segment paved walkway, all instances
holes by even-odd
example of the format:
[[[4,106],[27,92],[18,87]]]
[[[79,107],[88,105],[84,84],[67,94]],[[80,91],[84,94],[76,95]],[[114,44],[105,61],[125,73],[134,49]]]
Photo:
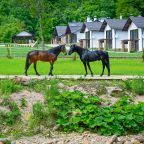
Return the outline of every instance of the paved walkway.
[[[54,78],[59,79],[72,79],[79,80],[83,79],[88,80],[119,80],[134,79],[138,79],[139,77],[140,76],[123,76],[119,75],[105,76],[101,77],[98,75],[94,75],[94,77],[92,77],[89,75],[86,77],[85,77],[82,75],[61,75],[49,76],[43,75],[39,76],[33,75],[28,76],[20,75],[0,75],[0,79],[16,79],[18,78],[27,80],[34,79],[42,80],[43,79],[56,79]],[[141,78],[143,78],[144,80],[144,76],[141,76]]]

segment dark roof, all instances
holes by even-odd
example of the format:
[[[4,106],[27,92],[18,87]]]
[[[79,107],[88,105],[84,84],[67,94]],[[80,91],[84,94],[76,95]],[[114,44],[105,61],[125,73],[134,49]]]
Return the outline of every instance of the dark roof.
[[[17,37],[32,37],[32,34],[25,31],[23,31],[15,35]]]
[[[73,33],[75,33],[80,30],[83,24],[84,23],[79,22],[75,22],[73,23],[69,23],[66,30],[66,34]]]
[[[54,36],[58,36],[59,37],[65,34],[66,31],[66,27],[68,26],[56,26],[54,33]]]
[[[81,32],[84,32],[86,27],[87,28],[88,28],[89,31],[94,30],[98,30],[99,31],[101,27],[102,23],[103,22],[94,21],[96,22],[85,22],[82,27]]]
[[[107,24],[109,25],[111,29],[115,29],[122,30],[126,22],[126,20],[116,19],[105,19],[107,20],[103,20],[105,21],[103,22],[101,27],[100,30],[100,31],[104,31],[105,28]]]
[[[128,30],[129,27],[132,22],[139,28],[144,28],[144,17],[139,16],[141,17],[136,17],[130,16],[132,17],[129,17],[125,25],[124,26],[123,30]]]

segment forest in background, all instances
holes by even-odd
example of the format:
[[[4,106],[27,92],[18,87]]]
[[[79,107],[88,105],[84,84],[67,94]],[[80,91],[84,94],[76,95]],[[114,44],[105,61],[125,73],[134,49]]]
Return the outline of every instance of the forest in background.
[[[138,15],[144,16],[144,0],[0,0],[0,43],[7,43],[11,42],[11,39],[13,35],[24,30],[30,32],[36,36],[38,40],[44,42],[49,42],[52,36],[55,26],[60,25],[67,25],[68,22],[76,22],[78,21],[83,22],[85,21],[87,16],[90,16],[92,20],[94,17],[101,18],[105,17],[112,18],[119,18],[121,14],[122,18],[127,18],[130,16],[140,16]]]

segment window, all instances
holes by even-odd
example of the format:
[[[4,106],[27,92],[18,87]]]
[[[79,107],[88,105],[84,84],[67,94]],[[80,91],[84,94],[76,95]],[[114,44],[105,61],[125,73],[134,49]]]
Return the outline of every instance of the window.
[[[86,47],[89,48],[90,48],[90,31],[86,32]]]
[[[107,49],[112,49],[112,30],[108,30],[107,32],[106,30],[106,45]]]
[[[135,40],[133,39],[138,39],[138,29],[134,29],[136,30],[130,30],[130,39]]]
[[[107,32],[106,30],[106,39],[112,39],[112,30],[108,30]]]

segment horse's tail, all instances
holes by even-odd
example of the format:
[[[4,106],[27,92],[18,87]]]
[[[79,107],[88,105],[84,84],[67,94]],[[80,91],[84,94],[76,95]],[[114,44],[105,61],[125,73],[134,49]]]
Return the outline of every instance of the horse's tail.
[[[25,66],[25,71],[27,69],[29,65],[29,61],[30,55],[29,56],[30,53],[31,52],[27,53]]]

